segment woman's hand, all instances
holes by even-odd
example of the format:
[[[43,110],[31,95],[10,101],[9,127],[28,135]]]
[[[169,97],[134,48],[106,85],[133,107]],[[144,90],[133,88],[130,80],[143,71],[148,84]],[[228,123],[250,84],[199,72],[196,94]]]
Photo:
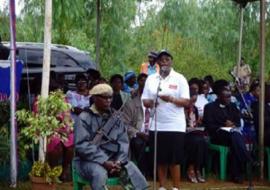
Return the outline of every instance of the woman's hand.
[[[154,106],[154,100],[150,99],[147,99],[143,100],[143,103],[146,108],[153,108]]]
[[[170,102],[173,103],[174,99],[174,97],[167,95],[159,95],[159,98],[164,101],[166,102]]]

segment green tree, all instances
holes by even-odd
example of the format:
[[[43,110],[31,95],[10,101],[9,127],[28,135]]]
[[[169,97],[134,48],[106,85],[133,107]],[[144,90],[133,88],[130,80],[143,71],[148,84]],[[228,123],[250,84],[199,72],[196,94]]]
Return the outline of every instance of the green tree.
[[[138,71],[139,66],[147,57],[147,53],[152,50],[159,50],[163,48],[168,48],[174,55],[175,68],[180,72],[184,73],[188,78],[196,76],[201,77],[207,74],[211,74],[218,78],[225,78],[230,79],[228,72],[236,64],[238,47],[239,31],[239,7],[233,1],[215,0],[180,0],[160,1],[162,6],[160,12],[154,7],[148,7],[147,12],[141,12],[138,8],[139,4],[149,3],[149,0],[132,0],[126,1],[108,0],[106,1],[101,1],[100,50],[100,64],[102,74],[107,77],[115,73],[123,73],[129,70],[133,70]],[[75,0],[73,1],[53,0],[53,43],[58,43],[70,45],[89,51],[95,61],[96,38],[96,0]],[[25,0],[23,12],[17,20],[17,41],[28,41],[43,42],[44,12],[44,0]],[[242,53],[246,60],[252,67],[254,75],[258,75],[259,61],[259,2],[248,3],[245,9],[244,16],[243,44]],[[3,12],[0,12],[0,17],[2,25],[1,31],[4,40],[9,40],[9,26],[7,14],[7,9]],[[270,61],[269,55],[270,53],[270,33],[269,29],[270,19],[269,15],[270,4],[267,4],[268,16],[266,20],[266,63]],[[135,15],[140,17],[139,25],[134,25]],[[269,71],[270,65],[266,64],[267,71]]]

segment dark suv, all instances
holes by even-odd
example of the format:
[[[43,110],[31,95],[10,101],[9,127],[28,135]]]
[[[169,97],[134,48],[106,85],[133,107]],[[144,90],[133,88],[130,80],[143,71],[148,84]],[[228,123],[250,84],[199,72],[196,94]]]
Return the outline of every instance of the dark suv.
[[[52,44],[51,49],[51,68],[50,70],[55,80],[64,80],[65,84],[65,90],[71,89],[75,88],[74,80],[77,73],[85,73],[89,69],[96,69],[96,65],[90,58],[89,54],[86,52],[70,46],[62,45]],[[17,58],[23,61],[24,65],[22,73],[21,87],[20,90],[21,94],[27,94],[30,89],[30,94],[35,94],[40,92],[41,80],[42,76],[43,54],[43,43],[36,43],[20,42],[16,42],[17,53],[16,51]],[[9,47],[9,43],[2,43],[6,46]]]

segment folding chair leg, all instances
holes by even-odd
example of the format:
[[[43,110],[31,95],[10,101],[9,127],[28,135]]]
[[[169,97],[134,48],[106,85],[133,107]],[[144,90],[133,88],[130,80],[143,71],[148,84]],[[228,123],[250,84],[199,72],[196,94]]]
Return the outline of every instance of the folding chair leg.
[[[267,163],[268,167],[267,165],[268,172],[267,170],[268,177],[268,181],[270,181],[270,149],[268,146],[266,149],[267,161]]]
[[[77,182],[73,182],[73,190],[83,190],[83,186],[85,185],[82,184]]]
[[[220,156],[220,178],[222,181],[226,180],[227,160],[227,155],[228,153],[227,149],[223,149],[222,151],[221,149]]]

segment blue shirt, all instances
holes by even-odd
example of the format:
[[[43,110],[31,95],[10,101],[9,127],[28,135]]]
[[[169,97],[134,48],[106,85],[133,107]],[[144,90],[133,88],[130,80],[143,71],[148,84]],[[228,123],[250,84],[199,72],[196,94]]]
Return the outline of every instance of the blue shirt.
[[[157,68],[156,64],[152,66],[149,64],[148,65],[148,73],[146,74],[150,75],[156,73],[156,66]]]

